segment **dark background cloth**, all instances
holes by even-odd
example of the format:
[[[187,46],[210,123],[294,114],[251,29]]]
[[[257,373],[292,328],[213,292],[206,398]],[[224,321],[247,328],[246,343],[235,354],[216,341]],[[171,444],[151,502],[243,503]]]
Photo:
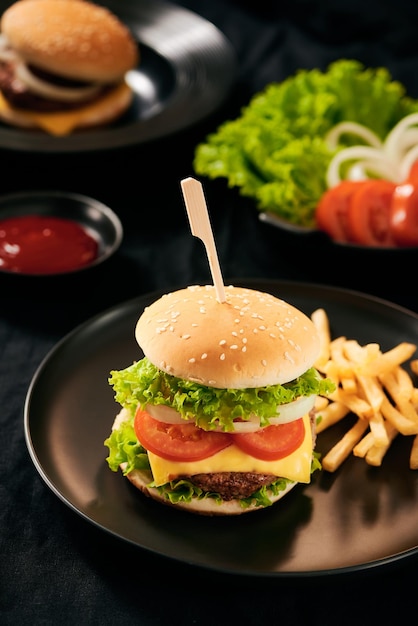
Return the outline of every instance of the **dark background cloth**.
[[[111,206],[121,218],[126,236],[115,261],[86,289],[41,290],[31,284],[1,283],[0,301],[0,624],[21,626],[50,624],[98,626],[140,625],[283,624],[387,624],[393,620],[401,623],[416,612],[417,559],[412,558],[351,576],[299,579],[235,577],[204,571],[157,557],[121,542],[89,524],[64,505],[44,484],[30,459],[24,439],[23,406],[31,378],[48,351],[69,331],[101,310],[138,295],[211,280],[205,253],[200,241],[191,236],[180,190],[180,179],[193,175],[192,163],[195,147],[224,120],[235,117],[253,94],[272,81],[281,80],[300,68],[326,68],[331,61],[344,57],[356,58],[370,66],[387,65],[393,77],[403,82],[411,96],[418,97],[418,5],[406,0],[388,1],[293,0],[289,2],[214,0],[193,0],[176,3],[198,13],[221,29],[235,48],[239,64],[236,84],[224,103],[211,116],[180,133],[146,145],[105,153],[33,157],[1,151],[1,192],[50,188],[69,190],[93,196]],[[373,266],[359,255],[339,256],[337,263],[328,247],[303,245],[300,240],[260,222],[252,203],[243,199],[223,181],[203,181],[223,273],[227,279],[242,278],[283,279],[333,285],[373,294],[418,312],[415,256]]]

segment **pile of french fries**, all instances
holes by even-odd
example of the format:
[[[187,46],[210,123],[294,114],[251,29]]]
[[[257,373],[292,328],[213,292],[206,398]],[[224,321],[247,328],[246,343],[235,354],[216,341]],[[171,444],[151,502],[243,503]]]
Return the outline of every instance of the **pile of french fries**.
[[[418,375],[418,359],[411,360],[417,348],[415,344],[403,342],[383,353],[377,342],[361,345],[356,340],[343,337],[331,338],[329,317],[324,309],[317,309],[312,313],[311,318],[319,333],[321,341],[321,351],[315,366],[320,372],[332,380],[336,386],[336,390],[327,397],[318,396],[315,408],[317,415],[317,430],[318,434],[341,420],[346,416],[354,414],[357,418],[353,426],[349,428],[343,437],[321,459],[323,469],[329,472],[335,472],[350,454],[363,458],[370,466],[380,466],[395,437],[400,434],[411,438],[411,446],[409,464],[410,469],[418,469],[418,388],[414,385],[412,374]],[[408,370],[405,364],[409,361]]]

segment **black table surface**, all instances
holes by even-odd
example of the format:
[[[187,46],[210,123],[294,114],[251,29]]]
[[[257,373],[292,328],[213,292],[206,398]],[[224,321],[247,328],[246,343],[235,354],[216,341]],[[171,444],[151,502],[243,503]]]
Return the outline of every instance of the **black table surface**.
[[[25,443],[23,413],[25,397],[34,372],[50,349],[75,326],[113,305],[155,290],[171,290],[182,285],[211,282],[207,261],[201,242],[190,235],[179,180],[194,175],[192,161],[195,147],[224,120],[235,117],[251,96],[270,81],[281,80],[299,68],[325,67],[333,60],[344,57],[357,58],[367,65],[386,65],[394,77],[404,83],[411,95],[418,98],[418,40],[416,34],[418,7],[405,0],[334,1],[298,0],[287,2],[212,0],[178,2],[215,24],[230,40],[238,55],[238,76],[232,92],[213,114],[188,129],[146,145],[95,154],[47,155],[19,154],[1,151],[1,193],[38,188],[66,189],[93,196],[111,206],[120,215],[126,236],[114,261],[84,290],[75,286],[40,290],[38,284],[1,283],[0,302],[0,622],[4,624],[68,624],[99,625],[140,624],[304,624],[385,624],[415,614],[418,561],[413,557],[384,568],[372,568],[356,575],[301,579],[264,579],[217,574],[161,558],[109,536],[77,515],[48,489],[33,465]],[[297,239],[261,222],[253,205],[220,180],[203,180],[223,273],[227,281],[237,278],[280,279],[332,285],[372,294],[418,312],[414,257],[360,268],[353,266],[354,257],[334,259],[331,252],[324,257],[320,249],[306,247]]]

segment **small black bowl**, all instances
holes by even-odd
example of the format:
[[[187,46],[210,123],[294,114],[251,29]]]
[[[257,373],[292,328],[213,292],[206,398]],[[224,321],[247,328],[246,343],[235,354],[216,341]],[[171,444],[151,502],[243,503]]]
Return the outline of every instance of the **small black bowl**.
[[[57,272],[52,271],[42,274],[12,271],[6,268],[0,268],[0,275],[19,276],[40,280],[52,277],[83,274],[102,265],[112,257],[121,244],[123,236],[122,224],[116,214],[108,207],[99,201],[81,194],[55,190],[19,192],[0,196],[0,220],[8,218],[34,215],[63,218],[76,223],[83,227],[87,233],[97,241],[98,249],[97,255],[89,264],[69,270]]]

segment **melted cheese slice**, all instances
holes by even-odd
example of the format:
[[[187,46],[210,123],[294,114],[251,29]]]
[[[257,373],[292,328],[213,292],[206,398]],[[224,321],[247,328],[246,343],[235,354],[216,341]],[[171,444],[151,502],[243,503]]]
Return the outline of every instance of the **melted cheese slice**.
[[[0,110],[5,112],[5,117],[7,120],[7,111],[14,112],[18,114],[22,119],[26,118],[31,126],[35,126],[41,128],[49,134],[57,136],[64,136],[70,134],[76,128],[88,125],[94,125],[96,120],[101,121],[104,116],[104,111],[108,110],[110,115],[119,105],[122,96],[122,92],[127,91],[131,92],[130,88],[125,82],[108,93],[97,101],[74,110],[62,112],[44,113],[14,108],[10,105],[0,92]]]
[[[287,457],[274,461],[264,461],[248,455],[233,444],[212,456],[197,462],[175,462],[164,459],[150,452],[148,454],[150,464],[156,485],[162,485],[180,476],[189,476],[200,473],[212,473],[229,471],[234,472],[252,472],[270,474],[297,482],[304,483],[310,483],[312,454],[313,450],[311,429],[309,417],[307,413],[304,417],[305,433],[304,440],[299,448]]]

